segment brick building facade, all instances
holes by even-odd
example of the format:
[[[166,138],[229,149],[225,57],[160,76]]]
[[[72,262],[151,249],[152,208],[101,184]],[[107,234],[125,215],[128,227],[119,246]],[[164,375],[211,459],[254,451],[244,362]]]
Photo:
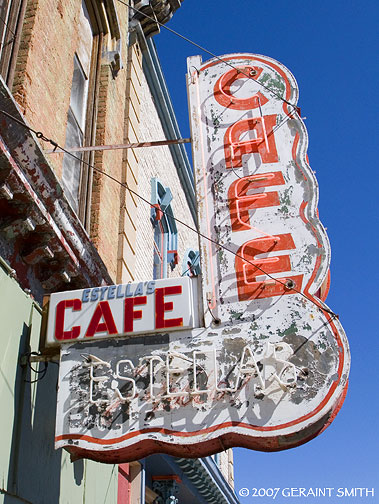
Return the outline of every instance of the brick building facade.
[[[160,205],[165,197],[173,216],[196,228],[196,214],[193,175],[183,145],[121,149],[75,151],[75,159],[56,146],[74,147],[101,146],[181,138],[151,35],[159,33],[159,25],[150,18],[166,23],[180,5],[180,0],[166,0],[162,2],[134,1],[134,11],[121,2],[110,0],[6,0],[0,8],[0,273],[2,286],[0,311],[3,321],[0,396],[6,412],[1,423],[2,452],[0,457],[1,475],[0,502],[54,503],[99,502],[115,503],[160,502],[171,495],[183,502],[237,502],[232,490],[233,474],[231,452],[193,461],[155,454],[141,462],[113,466],[82,460],[71,463],[66,452],[54,451],[54,427],[57,375],[56,356],[38,355],[43,296],[51,292],[186,274],[188,251],[198,252],[197,234],[169,219],[167,230],[159,227],[155,208],[145,201]]]

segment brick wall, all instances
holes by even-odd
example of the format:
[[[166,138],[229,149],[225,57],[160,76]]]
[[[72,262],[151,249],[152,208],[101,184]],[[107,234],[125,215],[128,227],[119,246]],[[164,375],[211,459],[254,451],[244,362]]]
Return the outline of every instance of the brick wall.
[[[20,49],[17,59],[15,75],[12,92],[28,123],[35,129],[64,146],[66,138],[67,117],[70,100],[73,71],[74,54],[78,49],[80,40],[78,30],[81,0],[29,0],[25,14]],[[92,238],[114,281],[117,275],[117,259],[121,189],[120,185],[98,174],[94,174],[92,197],[91,221],[88,227]],[[125,116],[127,77],[127,61],[114,79],[109,62],[105,58],[101,61],[96,120],[96,130],[95,141],[97,145],[108,144],[119,144],[125,142]],[[123,154],[121,150],[97,153],[90,160],[96,167],[110,174],[117,180],[122,180]],[[121,55],[127,55],[127,43],[128,11],[127,7],[116,2],[117,13],[122,34]],[[63,154],[47,154],[48,159],[58,178],[62,177],[62,166]],[[51,149],[52,145],[41,142],[43,149]],[[109,34],[104,36],[103,47],[107,45]]]
[[[117,281],[123,283],[135,280],[135,263],[136,251],[135,246],[137,231],[137,206],[139,202],[137,196],[124,188],[121,192],[119,230],[118,253]],[[124,143],[138,142],[140,139],[140,114],[142,66],[142,55],[138,43],[135,43],[130,46],[128,51],[126,96],[125,113],[125,122]],[[124,151],[123,158],[123,164],[122,181],[135,192],[138,193],[139,154],[140,149],[129,149]]]
[[[122,282],[134,281],[141,279],[149,279],[153,278],[154,230],[150,220],[150,206],[132,193],[125,189],[120,215],[119,250],[117,281]],[[163,185],[169,187],[173,195],[172,207],[174,216],[194,227],[191,215],[189,211],[185,195],[180,183],[172,157],[168,147],[146,147],[124,151],[124,179],[130,188],[148,201],[151,202],[151,181],[153,177],[159,178]],[[165,138],[162,126],[147,82],[142,70],[142,57],[138,42],[129,48],[128,59],[128,78],[127,91],[128,95],[126,125],[127,129],[126,142],[149,141],[161,140]],[[173,272],[169,268],[169,276],[180,276],[182,259],[185,251],[191,247],[198,249],[197,234],[178,224],[178,243],[179,263]]]
[[[94,177],[92,191],[91,222],[91,237],[105,263],[112,278],[116,281],[117,269],[117,257],[118,241],[121,186],[105,176],[95,172]],[[113,79],[109,65],[103,65],[101,69],[100,88],[98,106],[96,140],[96,145],[103,145],[122,144],[124,137],[124,114],[125,102],[126,70],[120,72],[116,79]],[[113,150],[111,151],[97,151],[94,157],[95,167],[109,174],[120,182],[122,178],[123,150]]]
[[[23,26],[22,40],[16,66],[13,93],[30,125],[61,145],[65,144],[67,117],[70,100],[74,55],[79,46],[78,24],[81,6],[81,0],[29,0]],[[153,228],[150,221],[150,207],[115,182],[96,172],[93,175],[89,232],[92,239],[115,282],[124,282],[142,278],[153,278]],[[137,42],[128,49],[126,36],[122,36],[121,54],[124,58],[124,67],[114,79],[108,61],[101,62],[97,107],[95,143],[99,145],[163,139],[164,135],[142,68],[142,55]],[[194,226],[180,182],[168,147],[97,152],[89,159],[101,170],[126,183],[145,198],[151,200],[151,177],[158,177],[164,185],[170,187],[174,197],[172,205],[175,216]],[[198,248],[196,235],[178,225],[178,247],[180,263],[171,275],[181,275],[181,260],[186,249],[190,247]],[[122,34],[127,34],[128,15],[127,6],[115,2]],[[62,164],[63,154],[46,154],[58,178],[62,176]],[[41,142],[43,149],[51,149],[51,145]],[[104,45],[109,36],[105,34]]]
[[[182,188],[168,146],[139,149],[139,168],[138,191],[144,197],[151,202],[151,179],[156,176],[165,187],[169,187],[173,195],[171,206],[173,210],[174,216],[195,228],[189,209],[184,192]],[[136,262],[136,278],[152,278],[153,270],[153,241],[154,231],[150,219],[150,207],[142,202],[138,202],[137,217]],[[140,126],[140,136],[142,140],[160,140],[165,138],[161,123],[155,109],[152,97],[146,80],[143,76],[141,84],[140,105],[141,109]],[[198,250],[198,243],[197,234],[177,223],[178,233],[178,245],[179,263],[173,272],[169,271],[169,276],[180,276],[182,272],[181,265],[186,249],[192,247]]]
[[[59,144],[64,145],[73,69],[73,57],[78,38],[76,31],[80,12],[81,2],[74,0],[68,0],[58,2],[54,0],[30,0],[27,5],[23,26],[21,42],[17,60],[12,92],[28,122],[33,128],[43,132],[47,137],[55,139]],[[62,155],[49,158],[58,176],[62,175],[61,170]],[[52,147],[42,142],[44,148]]]

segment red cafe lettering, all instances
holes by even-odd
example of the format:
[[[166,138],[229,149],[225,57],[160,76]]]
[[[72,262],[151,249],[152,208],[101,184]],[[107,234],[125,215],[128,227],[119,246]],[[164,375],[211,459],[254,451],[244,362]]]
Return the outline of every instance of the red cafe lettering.
[[[266,188],[284,186],[285,182],[275,137],[275,129],[280,121],[279,114],[262,114],[265,105],[273,98],[273,94],[267,91],[267,86],[262,86],[260,90],[246,97],[239,97],[233,91],[233,86],[238,82],[257,79],[262,75],[263,67],[258,64],[259,57],[256,64],[237,65],[234,69],[228,70],[219,77],[213,87],[213,99],[226,110],[256,112],[254,117],[238,119],[227,127],[223,138],[224,166],[227,171],[231,170],[235,171],[242,168],[244,156],[257,154],[262,165],[275,166],[275,170],[245,176],[237,175],[229,186],[227,192],[227,199],[233,242],[235,233],[254,229],[250,215],[252,211],[263,208],[278,207],[280,203],[278,190],[266,191]],[[291,254],[296,248],[293,234],[288,232],[271,234],[262,227],[259,232],[260,236],[245,242],[236,250],[235,269],[237,282],[238,298],[241,301],[293,294],[294,289],[301,292],[304,274],[290,275],[278,277],[276,282],[271,280],[258,280],[257,277],[262,276],[262,270],[270,275],[292,271]],[[281,104],[288,117],[298,108],[293,107],[289,114],[285,99]],[[280,68],[276,68],[288,85],[288,79]],[[258,259],[261,254],[270,254],[270,257]],[[273,256],[273,252],[281,252],[277,257]],[[249,136],[248,140],[240,140],[244,136]]]
[[[272,274],[291,270],[290,255],[283,255],[273,258],[268,258],[257,261],[256,256],[263,253],[294,249],[295,245],[291,233],[259,238],[244,243],[238,250],[238,256],[235,263],[239,300],[245,300],[277,296],[294,292],[284,284],[296,286],[298,290],[301,289],[303,275],[290,276],[283,278],[279,278],[275,285],[269,282],[256,281],[256,277],[261,273],[254,263],[266,272]],[[242,167],[242,156],[246,154],[258,153],[263,164],[279,162],[275,140],[274,128],[277,123],[277,114],[272,114],[251,119],[242,119],[229,126],[226,132],[224,141],[225,165],[227,169]],[[261,175],[253,175],[239,178],[230,185],[228,192],[228,202],[232,231],[237,232],[244,229],[250,229],[249,210],[280,205],[278,191],[273,191],[256,194],[251,194],[250,190],[285,184],[282,172],[267,172]],[[237,80],[249,77],[255,79],[262,73],[262,67],[242,66],[223,75],[217,82],[214,89],[214,97],[222,105],[239,110],[247,110],[260,108],[269,100],[259,92],[247,99],[237,98],[230,92],[231,85]],[[252,131],[256,132],[256,137],[247,141],[239,141],[241,134]]]
[[[187,328],[193,326],[193,311],[190,279],[177,279],[171,280],[142,282],[131,284],[104,286],[76,291],[52,294],[50,298],[48,329],[48,343],[53,344],[91,338],[106,338],[135,333],[163,331]]]

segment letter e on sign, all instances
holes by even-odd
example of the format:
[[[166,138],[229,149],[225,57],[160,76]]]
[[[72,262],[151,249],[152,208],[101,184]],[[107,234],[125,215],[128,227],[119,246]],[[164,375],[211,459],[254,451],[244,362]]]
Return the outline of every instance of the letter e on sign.
[[[285,272],[290,272],[292,268],[289,255],[282,255],[275,257],[270,257],[259,259],[256,258],[257,255],[278,251],[295,249],[295,245],[291,234],[276,235],[278,236],[258,238],[247,242],[238,250],[238,254],[235,261],[235,265],[239,300],[243,301],[274,296],[280,296],[284,294],[292,294],[294,291],[284,285],[286,281],[291,280],[297,289],[301,288],[303,275],[297,275],[289,277],[279,278],[277,283],[275,280],[257,281],[256,277],[265,273],[271,274]]]
[[[179,326],[183,326],[183,317],[179,318],[165,319],[164,316],[165,312],[172,311],[174,306],[172,301],[168,302],[164,301],[165,296],[181,294],[182,292],[182,286],[178,285],[178,286],[167,287],[161,288],[156,289],[156,329],[170,328]]]

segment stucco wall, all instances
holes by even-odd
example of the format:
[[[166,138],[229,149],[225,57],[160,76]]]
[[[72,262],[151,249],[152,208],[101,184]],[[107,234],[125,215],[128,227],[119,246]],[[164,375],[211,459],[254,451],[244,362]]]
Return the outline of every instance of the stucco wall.
[[[0,401],[3,413],[0,417],[1,440],[0,461],[0,503],[11,504],[20,502],[38,504],[104,503],[109,504],[117,502],[117,466],[100,464],[89,461],[78,461],[72,464],[66,451],[54,449],[56,395],[57,395],[58,365],[52,363],[48,365],[46,375],[34,373],[27,364],[21,365],[21,357],[32,350],[38,350],[41,315],[41,310],[31,297],[22,290],[6,269],[0,266],[0,283],[7,296],[2,296],[0,306],[0,315],[2,322],[0,340],[2,351],[0,357]],[[43,370],[45,364],[31,363],[32,368]],[[35,381],[39,376],[41,381]]]

